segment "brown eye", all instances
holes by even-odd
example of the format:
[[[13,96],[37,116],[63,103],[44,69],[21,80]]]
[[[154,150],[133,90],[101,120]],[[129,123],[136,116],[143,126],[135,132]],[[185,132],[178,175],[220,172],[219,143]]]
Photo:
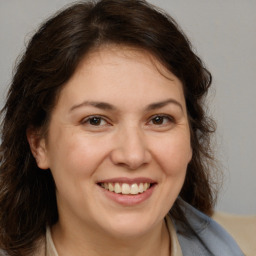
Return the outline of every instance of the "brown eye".
[[[103,118],[99,116],[91,116],[85,119],[81,122],[83,125],[98,126],[103,126],[107,124],[108,124],[106,120]]]
[[[156,117],[152,119],[152,123],[158,125],[159,125],[163,124],[164,120],[165,117],[161,116],[156,116]]]
[[[99,126],[101,124],[102,118],[98,117],[93,117],[89,119],[89,123],[92,125]]]
[[[154,116],[150,121],[151,124],[156,125],[164,125],[170,123],[174,122],[173,121],[173,118],[169,116],[163,115],[156,115],[158,116]]]

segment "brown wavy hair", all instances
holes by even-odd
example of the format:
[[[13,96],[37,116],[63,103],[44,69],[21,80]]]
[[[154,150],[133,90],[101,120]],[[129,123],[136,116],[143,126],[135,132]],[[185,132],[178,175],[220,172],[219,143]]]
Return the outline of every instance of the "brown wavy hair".
[[[214,208],[215,194],[210,177],[211,164],[213,160],[210,143],[210,135],[215,129],[213,121],[207,115],[204,104],[206,95],[211,83],[211,75],[204,66],[201,60],[192,50],[190,42],[173,19],[162,11],[142,0],[102,0],[76,3],[59,12],[44,23],[35,34],[27,45],[26,49],[17,66],[7,98],[6,103],[1,112],[2,120],[2,140],[0,150],[0,234],[1,247],[10,255],[27,255],[34,250],[36,243],[45,232],[46,226],[50,226],[57,222],[58,215],[55,192],[55,184],[50,170],[40,170],[32,156],[26,135],[27,130],[32,128],[41,132],[42,137],[46,133],[52,110],[56,103],[60,92],[65,84],[74,73],[80,61],[93,49],[109,44],[130,46],[148,51],[170,71],[182,81],[190,125],[193,156],[188,166],[185,182],[180,194],[181,198],[209,216]],[[178,200],[170,211],[175,219],[182,218]]]

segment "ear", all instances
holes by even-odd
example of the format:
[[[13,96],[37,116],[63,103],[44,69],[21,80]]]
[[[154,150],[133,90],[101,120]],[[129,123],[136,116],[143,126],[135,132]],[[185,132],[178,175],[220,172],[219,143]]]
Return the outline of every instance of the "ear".
[[[42,137],[39,132],[31,128],[30,128],[28,129],[27,130],[27,139],[30,146],[31,151],[36,161],[39,168],[44,169],[48,169],[49,167],[49,163],[47,154],[46,143],[45,138]]]

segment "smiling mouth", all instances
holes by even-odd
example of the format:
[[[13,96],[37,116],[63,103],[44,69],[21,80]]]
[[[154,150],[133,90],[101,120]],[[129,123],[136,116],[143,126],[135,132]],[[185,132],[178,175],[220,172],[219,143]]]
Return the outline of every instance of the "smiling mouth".
[[[105,189],[109,191],[117,194],[128,195],[136,195],[144,193],[146,191],[154,185],[154,183],[132,183],[134,184],[120,183],[117,182],[113,183],[109,182],[106,182],[102,183],[98,183],[98,185]]]

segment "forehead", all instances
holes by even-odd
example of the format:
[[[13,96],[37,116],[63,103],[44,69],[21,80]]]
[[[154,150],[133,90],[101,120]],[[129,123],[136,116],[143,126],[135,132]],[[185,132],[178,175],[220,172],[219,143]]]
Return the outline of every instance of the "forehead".
[[[164,66],[151,54],[144,50],[123,46],[110,45],[99,48],[92,51],[83,58],[70,80],[65,85],[60,95],[67,102],[70,100],[84,101],[82,100],[111,101],[115,100],[118,104],[118,98],[121,104],[130,104],[139,101],[159,101],[163,100],[164,95],[174,96],[178,100],[183,101],[183,86],[179,79]]]
[[[175,77],[170,70],[168,70],[166,66],[160,62],[158,58],[151,53],[145,49],[122,45],[108,44],[110,45],[104,45],[94,49],[89,52],[82,60],[75,71],[74,75],[80,73],[87,65],[87,68],[100,65],[108,65],[113,67],[114,69],[122,60],[122,64],[128,64],[132,62],[136,63],[138,65],[142,65],[153,71],[158,73],[167,79],[173,80]]]

